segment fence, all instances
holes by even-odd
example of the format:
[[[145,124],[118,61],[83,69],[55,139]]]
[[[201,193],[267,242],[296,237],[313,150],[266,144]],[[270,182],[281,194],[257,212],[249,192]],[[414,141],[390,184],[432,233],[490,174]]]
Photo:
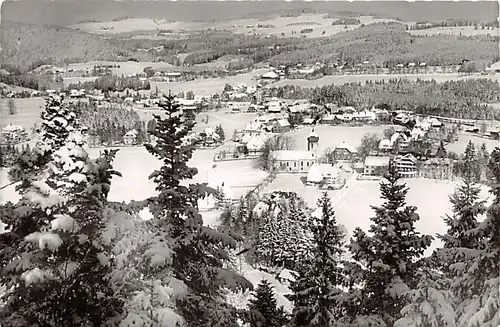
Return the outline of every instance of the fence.
[[[260,197],[260,195],[263,189],[266,187],[276,178],[277,172],[276,170],[272,170],[266,177],[266,178],[253,189],[247,193],[246,197],[250,197],[253,193],[254,194],[258,197]]]

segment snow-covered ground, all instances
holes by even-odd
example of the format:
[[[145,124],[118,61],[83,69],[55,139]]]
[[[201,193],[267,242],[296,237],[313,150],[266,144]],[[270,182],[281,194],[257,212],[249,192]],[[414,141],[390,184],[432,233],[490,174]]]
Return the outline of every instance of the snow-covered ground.
[[[238,199],[258,184],[266,177],[266,173],[256,168],[254,160],[227,161],[214,163],[213,158],[216,150],[197,150],[189,164],[197,168],[198,173],[191,182],[208,182],[209,186],[216,188],[224,183],[227,197]],[[121,201],[142,200],[156,194],[155,184],[147,178],[154,170],[160,167],[160,161],[150,155],[144,147],[125,147],[119,149],[113,164],[115,170],[120,171],[123,177],[113,177],[110,193],[108,197],[110,201]],[[17,201],[18,197],[14,190],[14,184],[0,191],[0,198],[2,202],[11,201]],[[8,184],[7,169],[1,169],[0,186]],[[87,150],[92,157],[98,156],[99,149],[93,148]]]
[[[422,233],[433,235],[446,233],[446,226],[441,218],[447,214],[451,214],[451,207],[448,196],[454,192],[456,182],[417,178],[402,180],[409,188],[406,204],[418,207],[417,213],[421,216],[416,225],[417,229]],[[380,197],[379,181],[358,180],[353,178],[347,181],[346,187],[335,191],[328,191],[334,205],[338,222],[346,227],[349,234],[358,226],[367,232],[371,223],[370,218],[375,214],[370,205],[379,205],[383,202]],[[306,186],[302,183],[298,174],[279,174],[274,181],[265,188],[263,192],[270,192],[278,190],[295,192],[305,200],[308,206],[314,208],[323,191],[315,186]],[[485,199],[490,197],[487,187],[483,187],[480,197]],[[436,239],[426,254],[430,254],[435,247],[441,244]]]

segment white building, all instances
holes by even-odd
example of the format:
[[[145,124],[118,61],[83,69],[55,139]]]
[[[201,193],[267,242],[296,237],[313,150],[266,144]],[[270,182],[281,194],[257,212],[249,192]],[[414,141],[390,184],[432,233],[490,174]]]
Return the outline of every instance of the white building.
[[[341,184],[342,180],[340,174],[341,170],[339,165],[314,163],[310,168],[308,172],[307,179],[307,184],[318,184],[323,182],[329,184]]]
[[[365,159],[364,165],[364,169],[363,174],[369,176],[382,176],[382,174],[389,166],[390,161],[390,157],[388,156],[367,156]]]
[[[408,154],[404,155],[398,155],[394,157],[393,162],[398,173],[404,178],[412,178],[417,177],[417,159],[411,154]]]
[[[272,164],[273,168],[280,172],[286,172],[297,173],[301,172],[305,173],[308,172],[310,167],[316,162],[317,158],[314,152],[310,151],[283,150],[282,150],[273,151],[271,155]]]
[[[138,132],[134,129],[133,129],[129,131],[123,136],[123,141],[125,145],[133,145],[137,143],[136,139],[137,139]]]

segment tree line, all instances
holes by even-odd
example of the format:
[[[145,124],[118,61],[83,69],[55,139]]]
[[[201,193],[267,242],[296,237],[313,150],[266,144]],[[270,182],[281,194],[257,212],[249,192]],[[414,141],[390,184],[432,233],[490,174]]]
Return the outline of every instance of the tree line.
[[[495,103],[500,99],[500,94],[498,82],[485,79],[471,79],[459,81],[449,81],[442,83],[438,83],[434,80],[428,81],[421,80],[411,81],[404,79],[391,79],[387,81],[368,81],[364,84],[358,83],[352,83],[341,85],[331,85],[313,88],[303,88],[299,86],[287,85],[274,88],[269,92],[279,97],[294,99],[308,98],[316,104],[332,103],[341,106],[353,106],[357,108],[370,108],[374,106],[381,106],[389,110],[409,110],[418,114],[442,116],[465,119],[498,119],[498,114],[486,104]]]

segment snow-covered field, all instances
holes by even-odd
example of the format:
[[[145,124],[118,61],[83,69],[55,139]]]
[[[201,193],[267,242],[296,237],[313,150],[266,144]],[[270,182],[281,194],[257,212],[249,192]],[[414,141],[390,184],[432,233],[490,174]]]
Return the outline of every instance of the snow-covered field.
[[[448,200],[448,196],[454,192],[456,182],[418,178],[403,180],[409,188],[406,204],[417,207],[420,218],[416,225],[418,230],[422,233],[430,234],[434,236],[438,233],[446,233],[446,227],[442,219],[444,215],[451,213],[451,205]],[[378,181],[357,180],[353,178],[348,181],[347,186],[340,190],[328,192],[335,206],[337,220],[351,233],[357,226],[366,231],[369,229],[371,223],[370,218],[375,214],[370,205],[381,205],[379,185]],[[306,186],[301,182],[299,174],[279,174],[274,181],[265,188],[263,192],[270,192],[278,190],[295,192],[305,200],[308,206],[314,208],[323,191],[314,186]],[[480,194],[483,199],[489,198],[489,194],[485,186]],[[432,247],[434,248],[441,243],[435,240]],[[432,252],[431,248],[428,253]]]
[[[174,33],[183,30],[201,30],[209,28],[220,29],[226,30],[238,34],[247,34],[254,33],[260,35],[283,35],[288,37],[292,37],[292,31],[295,32],[294,36],[306,35],[308,38],[315,37],[327,37],[348,30],[359,28],[362,23],[366,25],[379,22],[392,21],[391,19],[380,19],[369,16],[360,16],[360,25],[331,25],[335,18],[327,18],[325,14],[319,13],[305,14],[295,17],[274,17],[265,19],[257,18],[234,19],[215,22],[189,22],[158,20],[145,18],[130,18],[121,20],[102,22],[90,22],[71,25],[70,27],[92,33],[101,34],[112,34],[126,32],[165,30],[173,30]],[[301,35],[300,31],[306,28],[312,28],[313,32]]]
[[[128,202],[132,200],[142,200],[156,194],[155,184],[147,178],[154,170],[160,168],[160,162],[146,151],[144,147],[125,147],[120,149],[114,162],[114,169],[122,173],[122,177],[114,177],[108,199],[112,201]],[[249,160],[220,162],[214,165],[213,160],[214,150],[198,150],[194,154],[190,164],[198,169],[198,174],[194,178],[193,182],[208,182],[210,186],[215,188],[223,183],[226,188],[227,197],[238,199],[258,184],[266,177],[266,173],[254,167],[254,161]],[[16,201],[18,198],[13,185],[0,191],[1,201]],[[6,169],[1,169],[1,186],[9,183]],[[99,154],[99,148],[88,149],[89,154],[94,157]]]
[[[341,85],[349,83],[364,83],[368,81],[387,81],[394,78],[405,79],[411,81],[416,81],[417,79],[424,80],[434,80],[439,83],[449,81],[453,81],[469,79],[485,78],[489,75],[482,75],[478,74],[466,76],[462,76],[457,73],[429,73],[427,74],[374,74],[352,75],[333,75],[325,76],[315,80],[297,79],[284,79],[272,84],[277,87],[287,85],[293,85],[308,88],[320,87],[333,84],[337,85]]]
[[[150,83],[152,91],[157,87],[162,93],[168,94],[169,90],[174,94],[177,94],[183,92],[193,91],[195,95],[211,95],[215,93],[219,93],[223,91],[225,85],[228,83],[232,85],[244,84],[248,86],[256,86],[257,82],[256,77],[265,74],[269,69],[258,69],[244,74],[240,74],[233,76],[229,76],[222,78],[214,78],[200,79],[184,82],[157,82],[151,81]]]
[[[459,134],[459,139],[457,142],[451,143],[446,146],[446,150],[454,152],[458,154],[462,154],[465,150],[466,146],[470,140],[472,141],[477,149],[479,149],[483,143],[484,143],[488,151],[490,152],[496,147],[500,147],[500,140],[495,140],[483,138],[469,133],[464,132]]]
[[[39,123],[41,121],[40,116],[41,111],[44,109],[45,104],[45,100],[41,97],[37,97],[33,98],[17,98],[13,99],[15,107],[17,110],[15,115],[9,115],[8,103],[8,99],[0,99],[0,129],[3,129],[7,125],[11,123],[22,127],[29,130],[35,123]]]

